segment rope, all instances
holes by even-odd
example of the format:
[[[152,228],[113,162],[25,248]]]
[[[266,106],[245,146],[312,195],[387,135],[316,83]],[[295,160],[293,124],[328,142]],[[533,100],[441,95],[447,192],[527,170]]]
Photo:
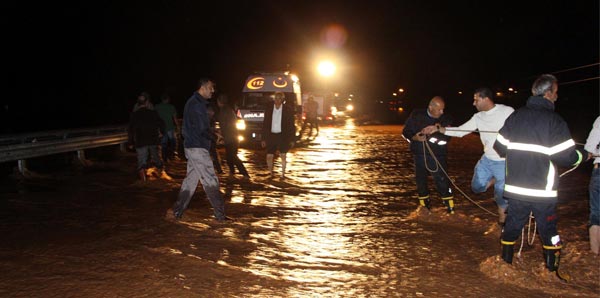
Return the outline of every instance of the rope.
[[[427,148],[427,151],[431,156],[434,160],[436,165],[436,169],[434,170],[430,169],[426,159],[426,155],[424,154],[424,163],[426,168],[429,172],[434,173],[441,169],[444,174],[447,178],[458,191],[469,201],[478,207],[491,215],[497,216],[500,214],[490,211],[476,202],[467,195],[461,188],[457,186],[454,180],[450,178],[450,177],[445,170],[441,165],[438,160],[430,146],[427,140],[422,142],[423,148],[423,153]],[[558,177],[561,177],[576,169],[579,165],[578,163],[576,166],[565,172]],[[478,132],[494,133],[498,133],[493,131],[480,131]],[[403,136],[405,140],[407,140],[410,144],[410,140],[409,140]],[[471,130],[461,130],[466,131],[472,132]],[[457,131],[462,131],[460,130],[454,130]]]
[[[534,229],[533,234],[530,235],[530,234],[532,219],[536,218],[534,217],[532,212],[530,212],[528,224],[528,233],[527,242],[529,246],[532,246],[535,239],[535,236],[537,227],[537,223],[534,221],[533,220],[534,225]],[[530,237],[531,235],[531,239]]]
[[[559,178],[562,177],[567,174],[576,169],[581,163],[576,164],[575,166],[559,175]]]
[[[443,172],[443,168],[441,166],[440,168],[439,162],[438,162],[430,148],[428,148],[431,154],[436,162],[435,164],[436,168],[435,170],[431,170],[428,165],[426,156],[425,154],[423,155],[424,163],[426,168],[429,172],[433,173],[437,172],[441,167]],[[425,153],[425,145],[423,145],[424,147],[423,149]],[[426,142],[426,141],[422,143],[425,144]],[[428,145],[427,147],[429,147]]]
[[[441,165],[439,161],[433,152],[427,141],[425,141],[423,142],[424,150],[425,153],[425,148],[427,148],[427,152],[430,152],[429,153],[435,161],[438,169],[441,169],[444,174],[456,189],[468,200],[481,209],[488,213],[492,215],[497,216],[498,214],[491,211],[490,211],[473,200],[457,186],[453,179],[451,179],[445,170]]]
[[[445,127],[446,132],[447,131],[456,132],[462,132],[481,133],[499,133],[499,131],[478,130],[468,130],[458,129],[451,127]],[[585,143],[575,142],[573,142],[577,145],[581,146],[585,146]]]
[[[527,231],[527,242],[529,246],[532,246],[534,242],[537,228],[537,224],[534,220],[534,229],[533,234],[529,233],[531,232],[531,227],[532,219],[534,219],[533,213],[531,212],[530,212]],[[525,233],[524,235],[525,228],[523,228],[522,231],[521,239],[521,243],[517,255],[520,259],[521,256],[521,252],[525,242]]]
[[[498,131],[494,131],[478,130],[468,130],[456,129],[452,127],[445,127],[446,131],[459,132],[471,132],[488,133],[498,133]]]

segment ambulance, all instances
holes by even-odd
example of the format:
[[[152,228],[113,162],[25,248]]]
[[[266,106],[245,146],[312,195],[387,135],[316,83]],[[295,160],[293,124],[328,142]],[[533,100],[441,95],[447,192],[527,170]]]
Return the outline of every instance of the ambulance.
[[[274,93],[279,91],[285,93],[285,98],[284,105],[294,110],[295,114],[296,134],[298,136],[301,126],[302,106],[302,98],[299,78],[288,71],[284,72],[262,72],[253,74],[247,77],[242,92],[242,97],[238,104],[237,114],[238,118],[237,127],[240,144],[248,144],[263,141],[262,130],[265,111],[269,105],[273,105],[273,97]]]

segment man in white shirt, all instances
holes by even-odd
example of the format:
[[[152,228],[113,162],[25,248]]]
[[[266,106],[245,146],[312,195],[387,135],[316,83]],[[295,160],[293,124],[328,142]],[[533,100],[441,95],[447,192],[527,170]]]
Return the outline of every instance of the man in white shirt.
[[[274,177],[273,165],[275,152],[279,151],[279,155],[281,159],[281,179],[285,178],[286,164],[286,155],[288,151],[293,145],[295,138],[295,133],[294,112],[293,108],[285,104],[285,93],[281,92],[276,92],[273,96],[274,103],[266,108],[263,126],[263,140],[260,145],[267,150],[266,159],[271,179]]]
[[[478,130],[485,152],[475,167],[474,174],[471,185],[473,192],[478,193],[484,192],[494,183],[494,194],[495,200],[498,206],[499,218],[498,223],[503,225],[506,218],[506,210],[508,203],[503,197],[505,174],[505,159],[500,157],[493,147],[498,132],[508,117],[514,110],[513,108],[505,105],[495,103],[493,99],[493,92],[488,88],[479,88],[474,93],[474,99],[473,104],[479,112],[474,114],[470,120],[458,127],[429,126],[423,129],[424,134],[430,134],[438,131],[446,135],[456,137],[461,137],[470,133]]]
[[[589,198],[590,210],[589,225],[590,247],[593,253],[598,255],[600,251],[600,116],[595,120],[591,131],[586,141],[584,148],[588,153],[588,160],[593,158],[593,168],[592,175],[590,179],[589,190]]]

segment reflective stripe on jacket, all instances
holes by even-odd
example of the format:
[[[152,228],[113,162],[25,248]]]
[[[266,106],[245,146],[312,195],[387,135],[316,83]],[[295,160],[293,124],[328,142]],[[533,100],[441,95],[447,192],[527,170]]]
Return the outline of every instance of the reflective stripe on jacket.
[[[554,112],[554,104],[545,98],[539,96],[529,97],[526,106],[518,110],[511,115],[500,130],[494,145],[495,150],[502,156],[506,156],[506,175],[504,196],[527,201],[539,201],[556,200],[557,195],[559,173],[556,166],[568,167],[573,166],[581,162],[581,153],[575,149],[575,143],[572,139],[566,122],[559,115]]]

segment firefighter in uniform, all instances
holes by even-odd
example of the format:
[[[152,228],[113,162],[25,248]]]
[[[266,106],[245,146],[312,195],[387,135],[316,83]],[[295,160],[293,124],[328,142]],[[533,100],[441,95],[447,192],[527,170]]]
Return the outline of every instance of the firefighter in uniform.
[[[454,214],[454,205],[453,196],[449,181],[445,174],[447,167],[446,154],[447,156],[447,143],[450,137],[437,132],[427,136],[422,130],[426,127],[432,125],[444,127],[450,126],[452,121],[450,117],[444,114],[444,110],[445,104],[443,98],[439,96],[435,96],[430,101],[427,109],[420,109],[413,111],[407,120],[402,133],[405,138],[410,141],[410,149],[413,154],[416,180],[419,204],[429,209],[431,208],[427,181],[428,177],[428,171],[432,175],[436,188],[440,195],[446,208],[448,213]],[[434,158],[429,152],[425,145],[430,147],[441,168],[438,167]]]
[[[554,110],[554,104],[558,97],[557,93],[558,87],[556,78],[552,75],[546,74],[536,79],[531,89],[533,95],[527,101],[526,106],[519,109],[509,116],[500,130],[494,147],[500,156],[506,157],[506,176],[504,194],[509,203],[507,218],[501,239],[503,261],[512,264],[514,245],[531,212],[535,217],[537,228],[542,239],[546,268],[552,272],[556,271],[558,276],[562,278],[558,271],[562,243],[557,231],[557,216],[556,211],[558,182],[559,174],[556,166],[570,167],[579,165],[583,155],[577,150],[566,123]]]

